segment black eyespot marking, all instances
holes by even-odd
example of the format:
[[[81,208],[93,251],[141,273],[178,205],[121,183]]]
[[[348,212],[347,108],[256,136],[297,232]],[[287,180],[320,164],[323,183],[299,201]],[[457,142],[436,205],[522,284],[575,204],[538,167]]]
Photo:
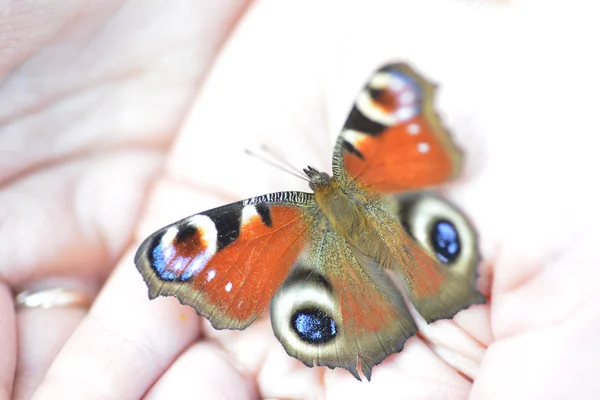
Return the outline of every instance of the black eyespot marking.
[[[446,220],[438,220],[433,226],[430,235],[431,243],[438,259],[445,264],[450,264],[456,261],[460,254],[461,248],[460,238],[455,226],[450,222]]]
[[[376,136],[382,133],[387,127],[387,126],[378,122],[374,121],[366,116],[354,105],[344,125],[343,129],[350,129],[358,131],[367,134],[371,135]]]
[[[217,251],[219,251],[223,248],[232,243],[239,237],[240,231],[240,224],[243,205],[240,203],[234,203],[229,205],[207,211],[201,214],[208,216],[214,223],[217,231]]]
[[[350,143],[349,142],[344,140],[342,144],[342,145],[344,149],[345,150],[363,160],[364,160],[364,155]]]
[[[375,101],[383,95],[385,91],[384,89],[368,87],[367,89],[370,97]]]
[[[334,339],[337,333],[337,328],[334,320],[321,310],[314,308],[296,310],[291,319],[291,328],[297,333],[301,340],[310,344],[321,344],[326,343]]]
[[[156,264],[160,261],[161,255],[162,247],[161,243],[162,235],[154,235],[151,240],[151,242],[147,249],[147,256],[149,260],[151,265],[156,269]],[[136,254],[136,263],[140,255]]]
[[[330,282],[322,275],[311,271],[310,274],[316,281],[317,282],[329,291],[332,292],[333,288]]]
[[[272,220],[269,206],[268,205],[263,203],[260,203],[255,205],[255,207],[264,225],[270,228],[272,227]]]
[[[175,245],[183,244],[191,240],[197,242],[198,230],[195,226],[191,225],[184,225],[179,227],[177,234],[174,240]]]

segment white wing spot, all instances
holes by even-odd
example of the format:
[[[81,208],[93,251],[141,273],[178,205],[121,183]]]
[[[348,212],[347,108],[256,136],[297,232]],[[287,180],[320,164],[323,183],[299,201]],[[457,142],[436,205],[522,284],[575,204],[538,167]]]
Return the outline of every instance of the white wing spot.
[[[208,216],[199,214],[193,216],[188,219],[189,224],[193,226],[199,230],[201,236],[203,241],[207,243],[206,256],[210,258],[216,253],[217,247],[217,239],[218,233],[216,227],[214,223]]]
[[[347,129],[342,132],[344,139],[355,147],[359,147],[361,143],[366,137],[367,136],[357,131]]]
[[[172,245],[177,235],[179,230],[177,226],[171,226],[163,235],[164,236],[161,238],[161,242],[164,246]]]
[[[248,205],[243,208],[242,212],[241,223],[242,226],[246,225],[251,219],[259,215],[255,206],[253,205]]]
[[[392,77],[389,73],[383,72],[377,72],[371,79],[369,83],[371,87],[376,89],[380,89],[384,88],[388,86],[393,83]]]
[[[393,125],[396,121],[394,115],[381,108],[379,104],[373,100],[371,96],[366,91],[362,91],[358,96],[355,103],[356,108],[362,112],[366,117],[371,119],[384,125]]]
[[[412,135],[416,135],[420,133],[421,129],[419,125],[415,123],[411,123],[407,128],[408,133]]]
[[[229,281],[225,287],[226,292],[230,292],[232,288],[232,283],[230,282]]]
[[[423,153],[427,153],[430,149],[430,145],[428,143],[424,142],[421,142],[417,144],[417,148],[419,152]]]
[[[417,109],[416,107],[408,106],[403,106],[394,112],[394,115],[396,119],[395,123],[396,122],[403,122],[408,120],[416,116],[417,114]]]
[[[212,269],[208,271],[207,276],[207,281],[209,282],[213,279],[214,279],[216,275],[216,271],[213,269]]]

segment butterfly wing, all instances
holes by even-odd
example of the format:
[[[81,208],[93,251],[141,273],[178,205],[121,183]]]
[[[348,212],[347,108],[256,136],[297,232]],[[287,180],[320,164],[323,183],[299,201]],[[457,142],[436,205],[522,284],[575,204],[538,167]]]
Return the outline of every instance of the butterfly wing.
[[[275,334],[288,353],[308,366],[323,365],[333,368],[340,367],[348,370],[359,380],[358,367],[369,381],[372,368],[393,353],[401,351],[406,340],[417,332],[417,328],[398,289],[392,282],[381,266],[348,243],[346,239],[333,230],[328,230],[313,238],[310,249],[300,260],[293,272],[271,303],[271,320]]]
[[[408,192],[441,184],[458,174],[461,166],[461,155],[433,108],[434,86],[405,64],[391,64],[383,67],[374,74],[358,97],[339,137],[334,151],[333,164],[334,175],[344,182],[357,182],[360,186],[372,191],[384,194]],[[382,240],[394,261],[390,266],[402,279],[408,297],[422,316],[429,322],[442,318],[449,318],[470,305],[483,302],[484,298],[475,288],[477,261],[470,263],[463,268],[453,268],[439,259],[421,243],[415,240],[401,223],[403,209],[401,203],[387,203],[382,201],[369,204],[364,211],[369,224]]]
[[[136,253],[135,262],[149,289],[149,297],[174,296],[182,303],[192,306],[198,314],[207,317],[216,329],[243,329],[252,323],[266,307],[274,294],[286,278],[307,240],[307,230],[311,222],[311,211],[314,207],[313,194],[299,192],[281,192],[248,199],[191,216],[159,230],[146,239]]]
[[[383,202],[368,208],[366,215],[372,227],[382,239],[388,252],[391,256],[390,269],[397,272],[403,283],[408,298],[422,317],[428,322],[446,318],[452,318],[457,312],[475,304],[485,303],[485,299],[476,289],[477,268],[479,264],[479,253],[474,229],[458,209],[446,201],[429,194],[419,193],[411,193],[396,196],[388,202]]]
[[[406,64],[392,64],[379,69],[371,78],[356,100],[354,105],[338,139],[334,150],[333,165],[334,176],[340,177],[342,181],[347,177],[358,181],[364,186],[380,193],[394,193],[436,185],[444,182],[456,175],[459,171],[461,162],[461,154],[452,142],[449,134],[442,124],[433,107],[433,99],[435,92],[435,86],[424,79]]]

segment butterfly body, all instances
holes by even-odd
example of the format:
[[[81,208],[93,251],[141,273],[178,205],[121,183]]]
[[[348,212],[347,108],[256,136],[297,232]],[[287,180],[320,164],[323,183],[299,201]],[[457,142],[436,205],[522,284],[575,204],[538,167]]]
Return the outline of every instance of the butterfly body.
[[[476,239],[471,226],[458,210],[446,202],[422,190],[445,182],[459,172],[461,156],[432,108],[434,87],[405,64],[392,64],[377,71],[359,96],[344,126],[334,149],[332,177],[309,166],[304,171],[314,193],[280,192],[247,199],[188,217],[153,233],[139,248],[134,261],[149,287],[149,296],[172,295],[210,320],[216,329],[243,329],[253,322],[270,302],[273,331],[288,353],[306,364],[345,368],[359,380],[358,367],[369,380],[372,368],[389,355],[402,350],[405,341],[418,331],[406,302],[407,298],[427,322],[451,317],[461,310],[486,300],[475,288],[476,269],[479,260]]]

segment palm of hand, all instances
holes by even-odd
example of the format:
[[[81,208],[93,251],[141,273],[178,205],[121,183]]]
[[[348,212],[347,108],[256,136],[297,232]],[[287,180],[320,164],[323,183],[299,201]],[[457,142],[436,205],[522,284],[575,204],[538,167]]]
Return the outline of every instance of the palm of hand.
[[[0,393],[10,393],[16,360],[14,398],[29,398],[40,383],[38,398],[57,396],[126,398],[187,396],[245,398],[264,397],[332,397],[389,394],[404,398],[552,398],[580,389],[580,398],[598,391],[598,300],[594,221],[599,195],[590,190],[587,172],[599,166],[586,133],[593,124],[592,103],[584,95],[600,87],[592,60],[577,62],[581,69],[575,76],[560,75],[568,57],[556,58],[557,45],[545,20],[537,19],[541,42],[522,29],[530,21],[483,8],[475,18],[470,11],[440,3],[445,14],[434,21],[445,35],[420,35],[409,41],[379,39],[409,37],[431,16],[416,4],[395,5],[383,15],[370,8],[348,7],[334,34],[328,30],[339,9],[282,6],[274,2],[257,3],[245,13],[234,34],[227,36],[246,6],[241,1],[227,7],[216,1],[199,5],[171,4],[142,9],[128,4],[107,4],[86,10],[64,9],[40,29],[37,35],[28,35],[0,65],[5,82],[0,91],[0,137],[1,221],[2,281],[16,290],[56,282],[93,290],[117,266],[86,317],[80,309],[20,310],[14,327],[12,302],[1,300],[0,337],[8,344],[18,335],[18,355],[8,347],[0,364]],[[307,188],[241,155],[243,148],[268,140],[281,146],[293,164],[327,167],[336,130],[365,77],[382,62],[406,58],[441,84],[438,108],[467,156],[464,177],[444,190],[470,216],[479,230],[484,258],[481,281],[492,302],[462,312],[452,321],[440,321],[423,334],[435,343],[428,347],[421,338],[410,339],[404,351],[375,368],[372,383],[360,384],[344,371],[303,367],[287,356],[272,336],[268,320],[259,320],[245,332],[215,332],[189,309],[168,298],[148,303],[144,286],[132,263],[132,250],[146,232],[177,218],[233,200],[270,191]],[[519,64],[532,42],[538,46],[535,58]],[[473,53],[472,30],[477,30],[484,47]],[[44,378],[44,374],[67,337],[81,323]],[[394,22],[402,12],[416,16],[401,26]],[[508,20],[516,27],[509,35],[499,29]],[[563,46],[570,57],[585,56]],[[356,31],[357,20],[370,26]],[[0,295],[11,298],[4,286]]]

